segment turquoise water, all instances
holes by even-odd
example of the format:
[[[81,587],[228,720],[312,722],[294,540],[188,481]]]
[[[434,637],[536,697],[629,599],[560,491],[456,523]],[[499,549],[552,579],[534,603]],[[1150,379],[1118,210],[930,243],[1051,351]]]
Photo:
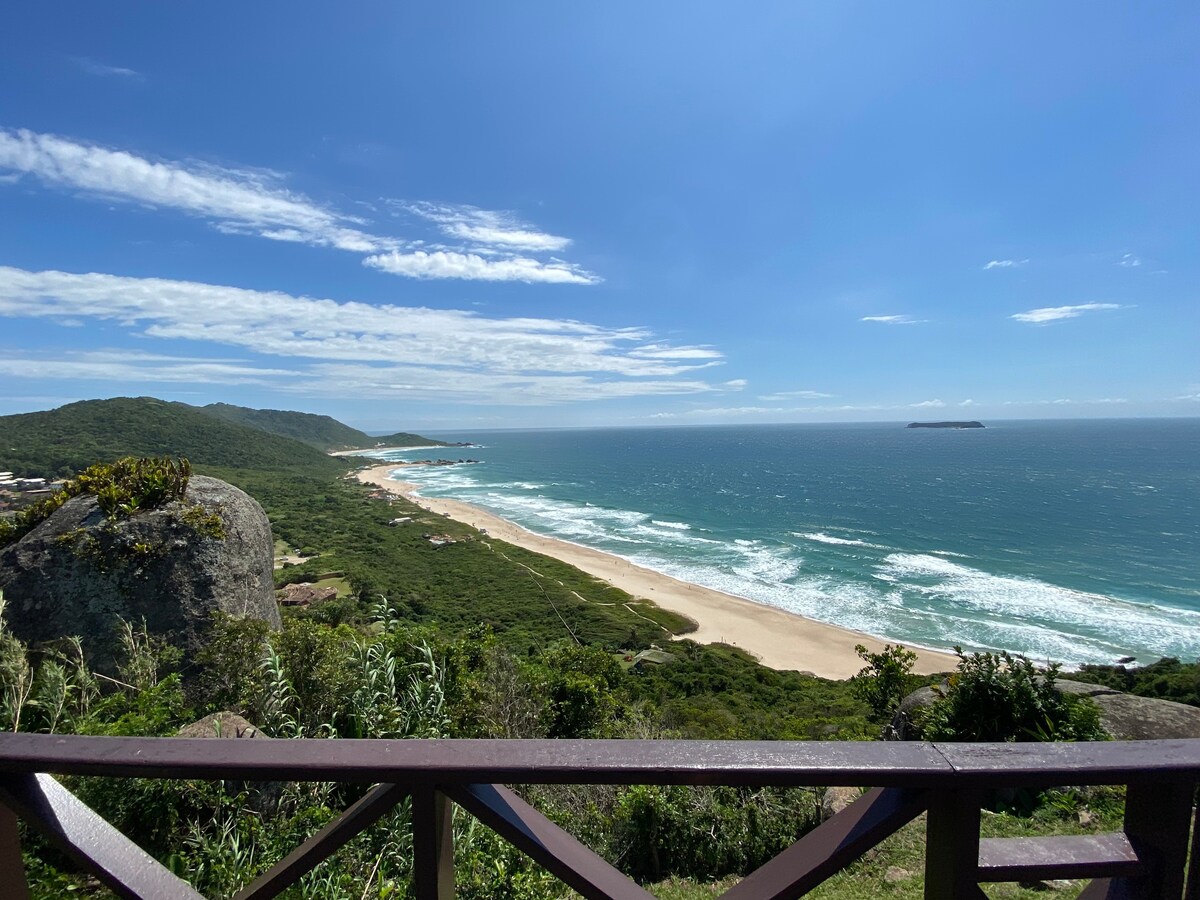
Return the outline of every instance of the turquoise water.
[[[438,436],[482,445],[460,453],[482,460],[481,465],[409,468],[401,474],[427,495],[458,498],[487,508],[531,530],[612,552],[651,569],[822,620],[902,642],[942,648],[1005,649],[1072,664],[1134,656],[1144,663],[1168,654],[1193,661],[1200,653],[1200,419],[998,422],[982,430],[909,430],[897,424],[508,431]],[[418,459],[436,455],[427,450],[393,453],[394,459]]]

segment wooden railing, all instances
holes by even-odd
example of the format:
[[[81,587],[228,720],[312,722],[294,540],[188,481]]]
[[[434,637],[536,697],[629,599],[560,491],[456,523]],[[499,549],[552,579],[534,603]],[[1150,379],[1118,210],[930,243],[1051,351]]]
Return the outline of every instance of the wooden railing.
[[[800,897],[925,811],[926,817],[925,897],[940,900],[983,897],[979,883],[1063,878],[1092,879],[1082,898],[1200,898],[1197,852],[1185,877],[1193,827],[1193,792],[1200,775],[1200,740],[1081,744],[966,744],[822,742],[379,740],[291,740],[257,741],[165,738],[155,739],[13,734],[0,736],[0,898],[27,897],[16,820],[37,830],[123,898],[197,898],[201,896],[135,845],[56,781],[53,775],[332,782],[373,785],[361,799],[239,894],[240,900],[273,898],[406,798],[412,801],[415,894],[423,900],[454,896],[451,804],[466,810],[586,898],[647,898],[645,890],[528,805],[503,784],[615,784],[869,787],[862,797],[735,885],[725,896],[736,898]],[[1046,788],[1065,785],[1127,785],[1124,829],[1109,835],[980,839],[980,813],[987,791],[1006,788]]]

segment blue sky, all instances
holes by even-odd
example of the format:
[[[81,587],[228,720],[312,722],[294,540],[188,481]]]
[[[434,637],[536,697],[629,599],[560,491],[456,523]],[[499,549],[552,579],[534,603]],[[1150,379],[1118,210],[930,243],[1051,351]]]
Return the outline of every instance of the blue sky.
[[[1200,6],[1184,3],[831,4],[389,3],[24,4],[4,11],[0,43],[0,413],[23,412],[99,396],[140,395],[327,413],[366,429],[1169,415],[1200,415],[1200,227]]]

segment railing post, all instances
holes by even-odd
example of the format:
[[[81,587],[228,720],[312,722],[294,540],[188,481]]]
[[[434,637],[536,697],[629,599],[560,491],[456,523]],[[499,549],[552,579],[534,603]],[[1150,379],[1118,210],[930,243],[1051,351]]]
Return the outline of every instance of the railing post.
[[[29,894],[23,862],[16,813],[0,803],[0,900],[28,900]]]
[[[1106,883],[1097,881],[1080,896],[1091,899],[1098,897],[1144,898],[1180,898],[1183,894],[1186,861],[1188,852],[1193,784],[1186,782],[1133,784],[1127,788],[1124,828],[1127,837],[1147,869],[1144,875],[1130,879],[1113,879]]]
[[[927,822],[925,880],[925,900],[960,900],[985,897],[978,885],[978,866],[981,792],[972,790],[934,792],[929,808]]]
[[[417,900],[453,900],[455,893],[453,853],[452,807],[451,800],[431,786],[423,786],[412,790],[412,818],[414,861],[414,894]]]
[[[1194,809],[1191,836],[1191,849],[1189,855],[1189,867],[1184,896],[1186,900],[1200,900],[1200,805]]]

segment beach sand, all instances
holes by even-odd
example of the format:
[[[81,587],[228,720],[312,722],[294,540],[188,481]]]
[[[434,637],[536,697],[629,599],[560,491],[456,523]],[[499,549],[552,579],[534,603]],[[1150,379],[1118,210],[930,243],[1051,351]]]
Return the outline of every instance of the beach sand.
[[[564,561],[637,597],[651,600],[658,606],[685,616],[699,624],[696,631],[680,636],[703,643],[724,643],[738,647],[756,657],[763,665],[780,670],[799,670],[835,680],[854,676],[863,666],[853,647],[861,643],[874,653],[883,649],[885,642],[854,631],[826,624],[726,593],[682,581],[636,565],[616,556],[559,539],[538,535],[485,510],[461,501],[420,496],[413,484],[388,478],[390,473],[403,467],[393,463],[358,471],[358,480],[403,496],[425,508],[487,532],[488,536]],[[949,653],[919,649],[915,672],[928,673],[954,670],[958,659]]]

